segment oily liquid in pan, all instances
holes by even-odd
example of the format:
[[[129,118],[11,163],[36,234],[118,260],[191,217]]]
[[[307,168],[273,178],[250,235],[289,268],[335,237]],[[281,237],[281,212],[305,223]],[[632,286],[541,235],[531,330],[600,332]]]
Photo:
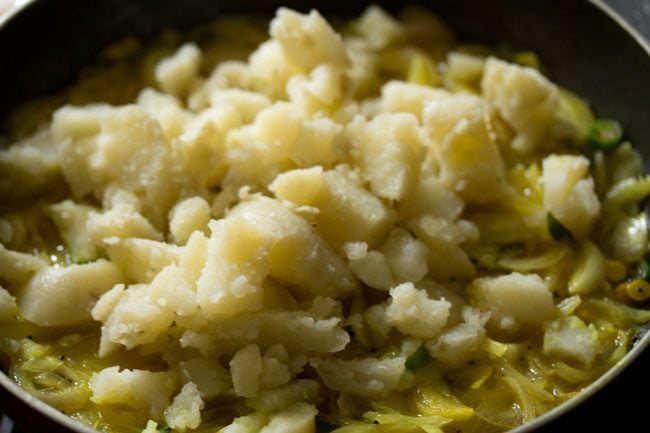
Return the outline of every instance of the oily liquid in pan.
[[[280,11],[270,27],[272,40],[267,42],[266,24],[247,19],[225,19],[187,35],[199,45],[181,45],[180,36],[170,33],[144,48],[130,38],[104,51],[100,65],[83,72],[79,83],[60,95],[21,106],[9,120],[13,146],[0,155],[2,269],[0,273],[2,354],[10,376],[28,391],[67,414],[102,431],[303,431],[318,431],[361,432],[503,431],[528,421],[576,394],[623,357],[650,313],[642,308],[648,296],[647,221],[640,205],[650,190],[637,154],[612,121],[594,119],[589,107],[577,96],[542,77],[535,54],[456,44],[452,33],[436,18],[420,10],[406,10],[399,20],[371,7],[356,22],[336,24],[342,40],[319,15]]]

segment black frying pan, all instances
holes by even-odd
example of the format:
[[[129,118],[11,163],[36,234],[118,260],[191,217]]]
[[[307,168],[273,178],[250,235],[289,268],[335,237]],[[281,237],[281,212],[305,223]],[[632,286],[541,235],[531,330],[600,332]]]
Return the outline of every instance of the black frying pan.
[[[506,43],[513,47],[537,52],[553,80],[587,98],[600,116],[619,119],[629,137],[650,162],[650,49],[612,12],[596,0],[437,0],[419,1],[375,0],[389,10],[397,10],[406,3],[419,3],[429,7],[450,23],[462,39],[493,44]],[[74,79],[75,73],[82,65],[91,63],[102,47],[127,35],[148,38],[166,28],[187,28],[220,15],[235,12],[249,12],[270,15],[280,5],[306,10],[316,8],[326,15],[358,15],[368,2],[349,0],[283,1],[243,0],[36,0],[0,24],[0,122],[11,108],[20,102],[56,91]],[[650,344],[650,333],[646,333],[621,365],[586,390],[580,398],[573,400],[526,426],[518,428],[516,432],[625,431],[649,431],[646,400],[630,395],[648,395],[650,383],[650,350],[642,350]],[[26,432],[90,432],[27,394],[0,373],[0,410],[10,414]]]

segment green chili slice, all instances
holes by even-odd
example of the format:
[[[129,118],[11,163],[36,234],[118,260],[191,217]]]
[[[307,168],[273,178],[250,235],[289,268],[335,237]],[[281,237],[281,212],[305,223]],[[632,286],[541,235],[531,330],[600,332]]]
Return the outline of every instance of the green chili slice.
[[[593,121],[589,127],[587,135],[587,141],[594,149],[601,150],[610,150],[616,148],[621,142],[623,135],[622,127],[618,121],[607,119],[598,119]]]
[[[551,212],[547,212],[547,222],[548,230],[551,236],[554,240],[559,241],[567,239],[572,239],[572,235],[570,231],[558,220],[554,216]]]
[[[419,349],[408,357],[405,362],[405,367],[412,372],[425,366],[430,362],[431,362],[431,358],[423,344]]]

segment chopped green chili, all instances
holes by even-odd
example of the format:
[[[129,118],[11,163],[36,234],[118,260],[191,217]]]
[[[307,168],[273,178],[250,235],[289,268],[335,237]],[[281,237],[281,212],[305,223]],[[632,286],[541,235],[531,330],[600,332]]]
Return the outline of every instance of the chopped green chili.
[[[587,141],[594,149],[601,150],[608,150],[616,148],[621,142],[623,134],[622,127],[618,121],[607,119],[598,119],[593,121],[589,127],[587,135]]]
[[[547,212],[547,222],[548,230],[551,236],[554,240],[559,241],[572,238],[571,232],[558,220],[555,217],[551,212]]]
[[[431,358],[423,344],[418,350],[409,356],[406,360],[405,365],[408,370],[413,371],[421,368],[425,366],[431,362]]]

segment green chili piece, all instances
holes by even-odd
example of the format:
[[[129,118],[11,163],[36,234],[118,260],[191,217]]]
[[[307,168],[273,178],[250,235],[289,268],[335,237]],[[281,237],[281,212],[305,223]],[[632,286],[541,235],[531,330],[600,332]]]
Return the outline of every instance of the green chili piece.
[[[572,235],[570,231],[558,220],[554,216],[551,212],[547,212],[547,222],[548,230],[551,236],[554,240],[559,241],[566,239],[572,239]]]
[[[405,362],[405,367],[412,372],[425,366],[431,362],[431,358],[423,344],[419,349],[408,357]]]
[[[601,150],[610,150],[616,148],[621,142],[623,134],[622,128],[619,122],[615,120],[605,119],[598,119],[593,121],[589,127],[587,135],[587,141],[594,149]]]

